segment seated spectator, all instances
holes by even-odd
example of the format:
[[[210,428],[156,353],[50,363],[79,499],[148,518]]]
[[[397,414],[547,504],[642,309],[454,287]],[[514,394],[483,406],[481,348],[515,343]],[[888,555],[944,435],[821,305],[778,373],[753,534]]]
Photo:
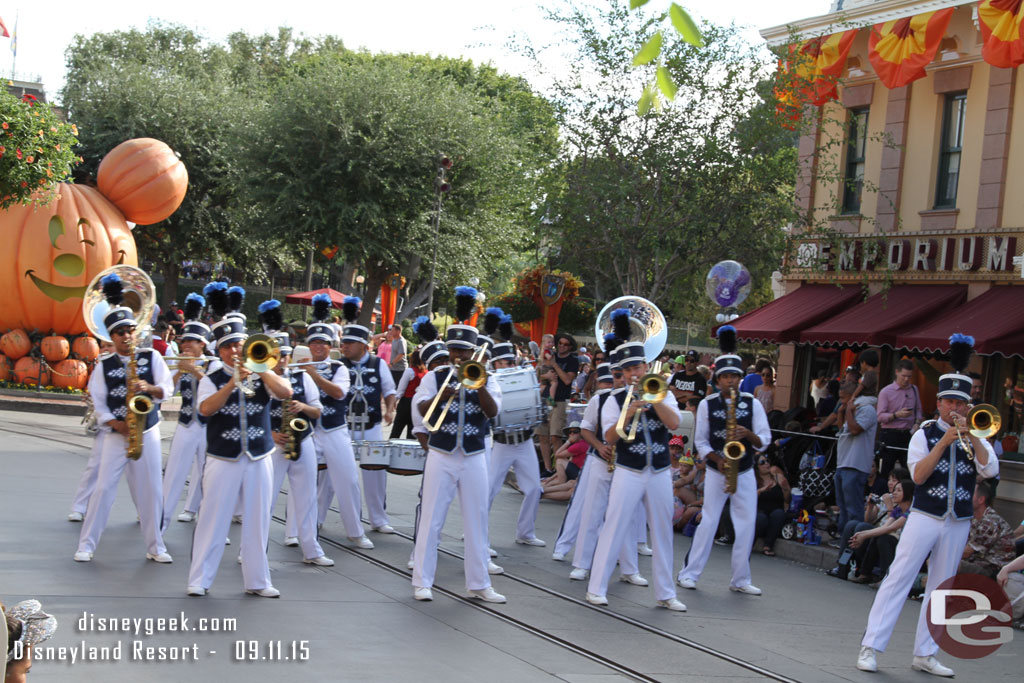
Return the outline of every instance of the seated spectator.
[[[56,632],[57,624],[56,618],[43,612],[39,600],[25,600],[8,609],[0,602],[0,611],[3,615],[6,636],[6,658],[4,664],[0,665],[0,670],[4,683],[25,683],[32,666],[31,651],[33,647],[49,639]]]
[[[790,497],[790,485],[779,467],[773,467],[768,457],[763,454],[757,457],[755,474],[758,486],[757,491],[757,505],[755,539],[764,538],[763,554],[767,556],[775,556],[774,545],[785,523]]]
[[[699,516],[703,504],[704,484],[706,469],[706,463],[702,458],[694,457],[691,464],[687,463],[685,457],[680,466],[680,477],[673,482],[673,495],[683,504],[683,512],[674,523],[674,529],[682,531],[692,519],[699,523]]]
[[[816,374],[815,378],[811,380],[809,388],[809,393],[813,401],[816,408],[819,406],[822,399],[827,396],[826,388],[828,383],[826,370],[819,370]]]
[[[858,382],[845,381],[840,386],[837,392],[838,399],[831,413],[817,424],[809,428],[808,432],[812,434],[824,433],[826,435],[832,435],[840,428],[845,421],[845,408]]]
[[[875,570],[883,577],[894,557],[896,544],[901,530],[905,524],[912,500],[915,485],[911,479],[907,478],[897,482],[893,488],[891,496],[893,507],[873,523],[852,521],[846,527],[841,538],[841,548],[837,566],[827,573],[841,579],[848,579],[851,558],[856,560],[859,574],[853,580],[859,583],[871,582]]]
[[[542,498],[553,500],[569,500],[575,487],[577,479],[585,461],[589,445],[582,439],[580,422],[574,420],[564,429],[565,441],[555,454],[555,473],[542,481],[543,489]]]
[[[818,401],[816,405],[816,419],[820,422],[824,420],[834,412],[839,400],[839,394],[840,382],[833,378],[826,383],[824,392],[822,396]]]
[[[997,574],[996,580],[1006,593],[1012,605],[1012,618],[1018,621],[1017,627],[1021,627],[1020,620],[1024,618],[1024,580],[1024,555],[1021,555],[1011,562],[1003,566]]]
[[[1013,529],[992,507],[992,490],[988,482],[977,482],[973,498],[974,513],[968,538],[960,564],[959,573],[981,574],[994,579],[1002,566],[1013,560],[1015,556]]]

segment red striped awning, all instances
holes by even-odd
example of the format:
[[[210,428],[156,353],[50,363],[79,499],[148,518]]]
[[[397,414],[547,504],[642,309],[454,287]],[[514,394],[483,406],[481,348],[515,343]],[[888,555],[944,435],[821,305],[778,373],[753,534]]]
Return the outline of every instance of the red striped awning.
[[[959,285],[896,285],[884,292],[875,295],[802,332],[800,336],[800,342],[828,345],[842,345],[895,346],[899,332],[918,327],[921,322],[930,320],[936,313],[958,306],[966,300],[967,287]]]
[[[947,312],[919,329],[902,333],[897,338],[898,347],[924,352],[938,353],[948,351],[950,334],[960,332],[975,337],[975,351],[982,355],[1024,356],[1024,286],[995,286],[979,296]]]
[[[737,337],[744,341],[762,343],[783,343],[797,341],[802,331],[819,323],[855,304],[861,296],[861,288],[857,286],[842,287],[824,284],[806,284],[796,290],[738,318],[730,323],[737,328]]]

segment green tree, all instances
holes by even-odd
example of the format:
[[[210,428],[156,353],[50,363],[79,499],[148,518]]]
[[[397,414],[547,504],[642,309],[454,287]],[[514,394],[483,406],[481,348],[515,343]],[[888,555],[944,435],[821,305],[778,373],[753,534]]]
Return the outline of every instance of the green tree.
[[[742,43],[735,28],[702,24],[703,47],[679,41],[662,46],[660,58],[672,75],[677,88],[674,101],[657,113],[637,114],[636,94],[654,75],[632,66],[638,35],[648,34],[653,21],[631,12],[623,3],[611,2],[593,10],[570,6],[549,15],[563,28],[569,65],[568,74],[552,77],[551,98],[557,106],[566,151],[549,177],[544,239],[553,265],[580,274],[589,285],[588,294],[602,300],[626,293],[645,297],[681,314],[688,296],[697,290],[711,264],[728,257],[745,263],[755,277],[766,277],[779,263],[784,242],[783,228],[791,218],[795,155],[790,136],[764,136],[774,118],[772,105],[764,98],[767,67],[751,47]],[[534,54],[529,44],[519,44],[526,54]]]
[[[431,248],[438,242],[438,283],[447,285],[456,279],[484,273],[492,256],[515,251],[528,235],[530,210],[538,201],[538,171],[550,158],[557,139],[552,115],[522,82],[460,60],[338,52],[317,54],[296,62],[287,77],[279,80],[245,132],[243,179],[237,184],[245,202],[253,207],[257,222],[265,232],[285,228],[291,243],[305,250],[338,244],[345,260],[365,273],[368,299],[393,271],[405,275],[409,284],[405,314],[425,296]],[[438,237],[432,233],[438,154],[446,154],[454,161]],[[365,306],[362,320],[368,320],[373,306]]]

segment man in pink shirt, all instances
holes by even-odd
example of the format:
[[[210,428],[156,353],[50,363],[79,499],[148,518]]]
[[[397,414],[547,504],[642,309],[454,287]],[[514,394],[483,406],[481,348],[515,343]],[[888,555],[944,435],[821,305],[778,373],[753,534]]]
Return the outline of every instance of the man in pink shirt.
[[[901,359],[896,364],[894,382],[881,390],[878,397],[877,412],[880,431],[880,439],[886,447],[883,453],[879,477],[886,478],[896,462],[900,462],[903,468],[907,467],[907,448],[912,434],[923,420],[922,407],[917,387],[912,384],[913,366],[911,360]]]

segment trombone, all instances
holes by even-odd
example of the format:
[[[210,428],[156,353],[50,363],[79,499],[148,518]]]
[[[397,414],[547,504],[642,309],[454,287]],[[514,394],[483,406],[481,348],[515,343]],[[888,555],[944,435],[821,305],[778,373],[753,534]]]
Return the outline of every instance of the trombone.
[[[251,397],[256,393],[249,377],[243,382],[240,378],[239,363],[252,373],[257,374],[271,370],[278,365],[280,354],[279,344],[276,339],[264,334],[256,334],[247,338],[243,346],[241,354],[234,364],[234,383],[246,396]]]
[[[656,404],[661,402],[667,397],[668,385],[666,380],[660,373],[660,363],[655,366],[654,371],[641,377],[636,385],[640,392],[638,399],[649,404]],[[641,412],[636,410],[628,433],[625,428],[625,422],[628,409],[636,394],[632,388],[626,395],[619,418],[616,424],[616,432],[624,441],[631,443],[636,439]]]
[[[463,388],[471,390],[477,390],[483,387],[487,381],[488,373],[482,361],[487,348],[481,346],[470,358],[457,366],[452,366],[446,378],[438,390],[424,418],[424,427],[431,433],[436,432],[442,425],[453,402],[455,395],[450,396],[434,423],[430,425],[430,418],[434,413],[438,405],[444,387],[450,384],[454,376],[458,384]]]

